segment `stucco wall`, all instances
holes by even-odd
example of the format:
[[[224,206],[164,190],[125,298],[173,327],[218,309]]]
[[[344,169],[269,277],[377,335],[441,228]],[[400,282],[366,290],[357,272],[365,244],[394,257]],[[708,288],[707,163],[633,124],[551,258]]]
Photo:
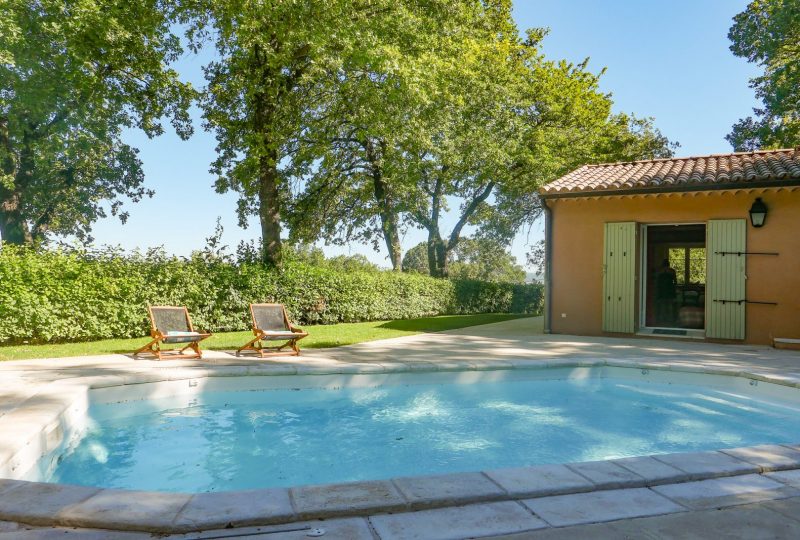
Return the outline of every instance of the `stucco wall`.
[[[627,197],[557,199],[549,201],[553,211],[551,331],[555,333],[586,335],[602,335],[603,245],[603,226],[605,222],[630,221],[645,224],[689,223],[704,222],[710,219],[748,218],[748,211],[757,195],[769,206],[766,225],[758,230],[747,224],[747,251],[779,252],[779,257],[747,256],[747,299],[752,300],[778,302],[778,306],[748,304],[746,308],[746,343],[771,344],[773,337],[800,338],[800,191],[775,190],[719,192]],[[637,307],[639,283],[637,278]]]

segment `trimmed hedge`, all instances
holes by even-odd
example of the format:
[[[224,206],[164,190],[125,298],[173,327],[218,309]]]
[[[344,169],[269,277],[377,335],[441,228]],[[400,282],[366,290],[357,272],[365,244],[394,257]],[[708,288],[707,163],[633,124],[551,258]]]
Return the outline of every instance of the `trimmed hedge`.
[[[540,313],[543,299],[541,286],[436,279],[420,275],[391,272],[347,272],[299,263],[290,263],[279,271],[251,263],[238,264],[197,255],[189,259],[169,257],[157,252],[146,254],[96,253],[65,251],[40,251],[4,245],[0,251],[0,343],[79,341],[142,336],[150,332],[145,305],[187,305],[196,327],[214,332],[249,329],[248,306],[250,302],[276,301],[286,304],[294,320],[301,324],[320,324],[413,318],[437,315],[499,312]]]

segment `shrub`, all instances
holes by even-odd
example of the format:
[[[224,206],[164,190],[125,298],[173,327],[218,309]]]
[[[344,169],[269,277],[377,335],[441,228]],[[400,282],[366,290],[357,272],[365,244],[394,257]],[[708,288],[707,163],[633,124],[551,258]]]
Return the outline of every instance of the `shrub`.
[[[5,245],[0,252],[0,343],[59,342],[142,336],[149,332],[146,304],[187,305],[196,327],[216,332],[249,329],[247,304],[258,301],[274,301],[285,303],[294,320],[301,324],[321,324],[409,318],[447,314],[499,312],[540,313],[542,304],[541,286],[445,280],[414,274],[367,270],[346,271],[329,265],[319,266],[293,261],[279,271],[253,263],[235,263],[198,254],[188,259],[167,256],[159,251],[129,255],[113,250],[103,252],[39,251]]]

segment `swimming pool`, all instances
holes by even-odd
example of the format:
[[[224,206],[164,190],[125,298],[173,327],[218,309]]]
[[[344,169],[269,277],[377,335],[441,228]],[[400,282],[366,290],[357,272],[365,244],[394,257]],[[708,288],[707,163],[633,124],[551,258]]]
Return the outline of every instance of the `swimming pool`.
[[[800,393],[797,389],[736,377],[606,367],[589,368],[378,375],[266,377],[216,377],[92,390],[88,409],[57,449],[41,459],[24,478],[32,480],[131,489],[186,492],[209,492],[351,481],[605,459],[652,454],[707,450],[800,440]]]

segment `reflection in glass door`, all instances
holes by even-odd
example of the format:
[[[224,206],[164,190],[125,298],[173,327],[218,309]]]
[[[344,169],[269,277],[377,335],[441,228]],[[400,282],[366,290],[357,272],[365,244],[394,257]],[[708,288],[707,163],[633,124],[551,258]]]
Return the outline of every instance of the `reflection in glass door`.
[[[705,224],[692,224],[690,225],[651,225],[647,227],[647,234],[645,278],[645,325],[652,328],[703,329],[705,324],[706,249],[705,244]]]

